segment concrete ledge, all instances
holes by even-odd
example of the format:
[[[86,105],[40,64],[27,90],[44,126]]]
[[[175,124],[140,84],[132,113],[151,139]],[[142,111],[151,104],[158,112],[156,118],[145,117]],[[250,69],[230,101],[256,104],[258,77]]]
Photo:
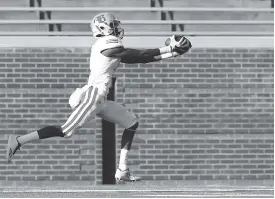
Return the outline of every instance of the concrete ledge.
[[[14,36],[2,36],[0,39],[0,47],[6,47],[10,48],[15,47],[48,47],[52,48],[59,47],[63,47],[67,48],[72,47],[91,47],[95,41],[94,37],[79,37],[57,36],[20,36],[22,37]],[[274,37],[220,37],[188,37],[191,41],[193,45],[193,48],[274,48]],[[166,39],[166,37],[129,37],[124,37],[123,42],[126,47],[139,48],[153,48],[163,46]]]

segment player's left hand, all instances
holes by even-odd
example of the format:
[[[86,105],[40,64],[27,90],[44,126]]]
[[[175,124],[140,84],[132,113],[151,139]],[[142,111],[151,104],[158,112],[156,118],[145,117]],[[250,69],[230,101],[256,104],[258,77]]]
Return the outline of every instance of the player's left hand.
[[[174,50],[172,51],[179,53],[181,55],[187,52],[191,49],[192,45],[190,41],[188,40],[187,39],[187,44],[183,46],[179,47],[176,46]]]
[[[177,43],[179,44],[175,45],[173,52],[174,51],[180,54],[181,55],[187,52],[192,48],[192,44],[191,43],[187,38],[183,37],[180,41],[182,41]]]

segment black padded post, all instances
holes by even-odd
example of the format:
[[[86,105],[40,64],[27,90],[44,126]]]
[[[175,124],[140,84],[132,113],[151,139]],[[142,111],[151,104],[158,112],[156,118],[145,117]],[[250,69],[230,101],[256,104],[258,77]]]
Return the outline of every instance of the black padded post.
[[[102,163],[103,173],[103,184],[116,184],[115,178],[116,166],[116,143],[115,124],[104,120],[102,120],[102,153],[103,159]],[[115,101],[115,83],[116,79],[114,77],[113,79],[112,86],[107,97],[107,100]]]

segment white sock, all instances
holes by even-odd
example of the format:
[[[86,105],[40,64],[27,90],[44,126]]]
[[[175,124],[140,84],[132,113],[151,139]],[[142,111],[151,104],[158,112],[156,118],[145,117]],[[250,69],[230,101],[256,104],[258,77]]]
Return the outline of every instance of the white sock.
[[[36,131],[29,133],[21,136],[17,139],[20,144],[23,145],[32,141],[39,140],[39,136],[37,131]]]
[[[123,171],[127,169],[127,161],[128,157],[127,157],[129,150],[123,149],[121,149],[120,158],[119,165],[119,169]]]

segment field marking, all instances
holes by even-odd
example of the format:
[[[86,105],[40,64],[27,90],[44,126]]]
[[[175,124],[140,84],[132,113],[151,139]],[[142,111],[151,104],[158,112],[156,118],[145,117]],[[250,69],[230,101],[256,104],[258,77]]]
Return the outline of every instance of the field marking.
[[[150,197],[202,197],[202,195],[134,195],[132,196],[143,197],[147,197],[145,196]],[[207,196],[216,197],[230,197],[234,196],[234,197],[236,196],[247,197],[251,198],[249,197],[270,197],[274,198],[273,197],[272,195],[203,195],[203,197],[209,197]]]
[[[178,190],[180,189],[172,190],[174,189],[168,190],[170,189],[164,190],[151,190],[153,189],[148,190],[144,189],[145,190],[118,190],[114,189],[108,190],[91,190],[93,189],[85,190],[46,190],[32,189],[30,190],[6,190],[0,191],[0,193],[71,193],[69,192],[76,193],[86,193],[95,192],[189,192],[198,192],[202,191],[213,192],[224,192],[243,191],[274,191],[274,189],[192,189]]]

